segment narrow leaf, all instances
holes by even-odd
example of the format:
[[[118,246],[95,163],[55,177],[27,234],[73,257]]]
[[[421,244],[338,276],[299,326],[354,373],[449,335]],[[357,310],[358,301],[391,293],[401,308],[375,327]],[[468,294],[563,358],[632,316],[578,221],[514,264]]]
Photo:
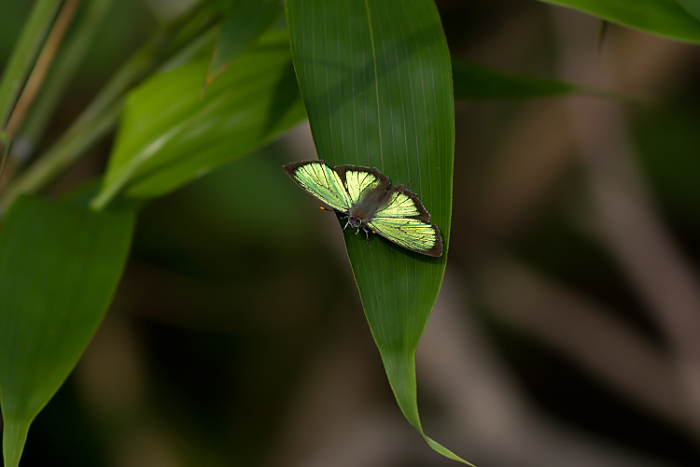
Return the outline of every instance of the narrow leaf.
[[[697,20],[700,21],[700,0],[676,0],[681,6]]]
[[[209,85],[213,79],[230,66],[233,61],[250,47],[266,30],[270,28],[283,12],[283,7],[279,0],[234,0],[223,22],[212,56],[206,78],[206,84]]]
[[[17,199],[8,212],[0,232],[0,368],[0,405],[4,422],[3,439],[3,452],[5,467],[17,467],[30,423],[58,389],[75,365],[97,327],[110,302],[126,260],[134,221],[133,213],[97,213],[66,203],[56,204],[36,198],[23,196]]]
[[[539,0],[546,3],[574,8],[591,14],[612,22],[646,31],[652,33],[687,42],[700,42],[700,23],[692,17],[674,0]]]
[[[101,192],[92,204],[100,209],[123,190],[128,197],[145,198],[165,194],[210,169],[235,159],[262,145],[306,117],[292,68],[286,30],[270,32],[249,52],[241,56],[232,67],[211,84],[202,99],[201,84],[209,65],[204,61],[198,61],[153,77],[131,93],[128,98]]]
[[[349,230],[345,233],[346,247],[370,329],[381,354],[390,384],[402,411],[408,420],[426,439],[433,449],[455,460],[461,459],[423,434],[416,401],[415,352],[440,288],[444,272],[450,228],[454,147],[454,107],[449,53],[437,10],[432,0],[286,0],[294,64],[319,157],[332,165],[350,164],[377,168],[390,177],[394,184],[410,184],[442,232],[446,250],[441,258],[432,258],[405,250],[379,237],[373,237],[369,243]]]
[[[518,99],[527,99],[554,96],[575,92],[587,92],[584,89],[562,81],[508,73],[482,65],[474,61],[453,57],[452,63],[455,99],[462,100]]]

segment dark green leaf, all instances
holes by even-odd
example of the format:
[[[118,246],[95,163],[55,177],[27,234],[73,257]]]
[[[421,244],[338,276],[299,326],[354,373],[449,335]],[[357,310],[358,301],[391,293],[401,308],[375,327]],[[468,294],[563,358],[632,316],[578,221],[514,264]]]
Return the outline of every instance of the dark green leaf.
[[[30,197],[17,198],[8,213],[0,232],[0,388],[0,404],[4,421],[3,448],[5,467],[14,467],[18,465],[30,423],[58,389],[75,365],[97,327],[110,302],[126,260],[134,223],[134,213],[95,213],[68,203],[56,204]]]
[[[612,22],[679,40],[691,42],[700,42],[700,23],[692,17],[674,0],[539,0],[544,2],[574,8],[591,14]]]
[[[676,0],[681,6],[697,20],[700,20],[700,0]]]
[[[210,84],[213,79],[230,66],[233,61],[250,47],[280,17],[283,11],[283,7],[279,0],[234,0],[222,24],[220,33],[216,43],[206,77],[206,85]]]
[[[212,168],[234,159],[262,145],[305,118],[303,104],[300,98],[291,62],[286,30],[268,32],[251,51],[239,57],[235,64],[208,87],[206,94],[202,97],[202,80],[206,73],[207,63],[201,60],[153,77],[129,95],[121,124],[101,192],[92,205],[99,208],[109,202],[115,195],[124,190],[127,196],[145,198],[165,194]]]
[[[450,228],[454,145],[454,112],[449,53],[438,14],[432,0],[287,0],[286,5],[294,63],[319,157],[332,165],[347,164],[375,167],[389,176],[394,184],[411,184],[441,230],[445,241],[445,254],[440,258],[431,258],[405,250],[377,237],[366,244],[365,239],[349,231],[345,233],[346,247],[367,319],[383,360],[389,381],[402,411],[411,424],[423,434],[416,403],[415,351],[439,291],[444,272]],[[434,449],[452,459],[462,460],[424,435]]]
[[[573,92],[586,92],[583,89],[571,84],[561,81],[507,73],[480,64],[469,60],[453,57],[452,62],[455,99],[462,100],[516,99],[527,99],[560,95]]]

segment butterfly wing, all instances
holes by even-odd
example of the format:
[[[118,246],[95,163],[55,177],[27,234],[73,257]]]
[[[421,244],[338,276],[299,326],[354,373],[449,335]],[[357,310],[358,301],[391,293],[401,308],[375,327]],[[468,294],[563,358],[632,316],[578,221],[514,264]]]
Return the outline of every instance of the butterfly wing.
[[[357,204],[360,200],[367,199],[373,191],[383,197],[390,183],[389,178],[377,169],[350,165],[341,165],[334,168],[344,182],[352,203]]]
[[[443,244],[441,235],[438,227],[430,223],[430,216],[416,195],[412,191],[401,185],[397,185],[387,192],[387,202],[375,214],[367,226],[380,235],[404,248],[433,257],[442,257]]]
[[[288,176],[303,189],[329,206],[341,212],[347,212],[353,204],[344,183],[339,174],[325,162],[320,161],[308,161],[289,164],[283,167]]]

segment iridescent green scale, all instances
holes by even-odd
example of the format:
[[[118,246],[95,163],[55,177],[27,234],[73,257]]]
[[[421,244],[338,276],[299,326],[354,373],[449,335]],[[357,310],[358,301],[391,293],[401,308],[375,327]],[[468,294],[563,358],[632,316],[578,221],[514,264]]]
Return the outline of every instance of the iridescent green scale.
[[[430,222],[430,216],[416,194],[403,185],[391,187],[389,179],[377,169],[357,166],[343,165],[332,167],[323,161],[307,161],[289,164],[283,167],[285,171],[295,183],[337,212],[347,220],[344,228],[351,227],[377,234],[406,249],[434,257],[441,257],[443,248],[442,238],[438,227]]]

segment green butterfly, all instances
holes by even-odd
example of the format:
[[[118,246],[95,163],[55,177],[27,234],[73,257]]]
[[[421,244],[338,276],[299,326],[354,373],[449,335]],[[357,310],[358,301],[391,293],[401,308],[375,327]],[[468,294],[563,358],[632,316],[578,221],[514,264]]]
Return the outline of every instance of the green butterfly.
[[[377,234],[406,249],[434,257],[441,257],[443,248],[442,237],[437,226],[430,223],[430,215],[416,195],[404,185],[397,185],[391,188],[389,178],[377,169],[350,165],[340,165],[332,168],[323,160],[292,163],[283,167],[288,176],[303,189],[323,202],[347,219],[344,229],[348,227],[357,228],[357,234],[362,228],[369,239],[369,233]]]

